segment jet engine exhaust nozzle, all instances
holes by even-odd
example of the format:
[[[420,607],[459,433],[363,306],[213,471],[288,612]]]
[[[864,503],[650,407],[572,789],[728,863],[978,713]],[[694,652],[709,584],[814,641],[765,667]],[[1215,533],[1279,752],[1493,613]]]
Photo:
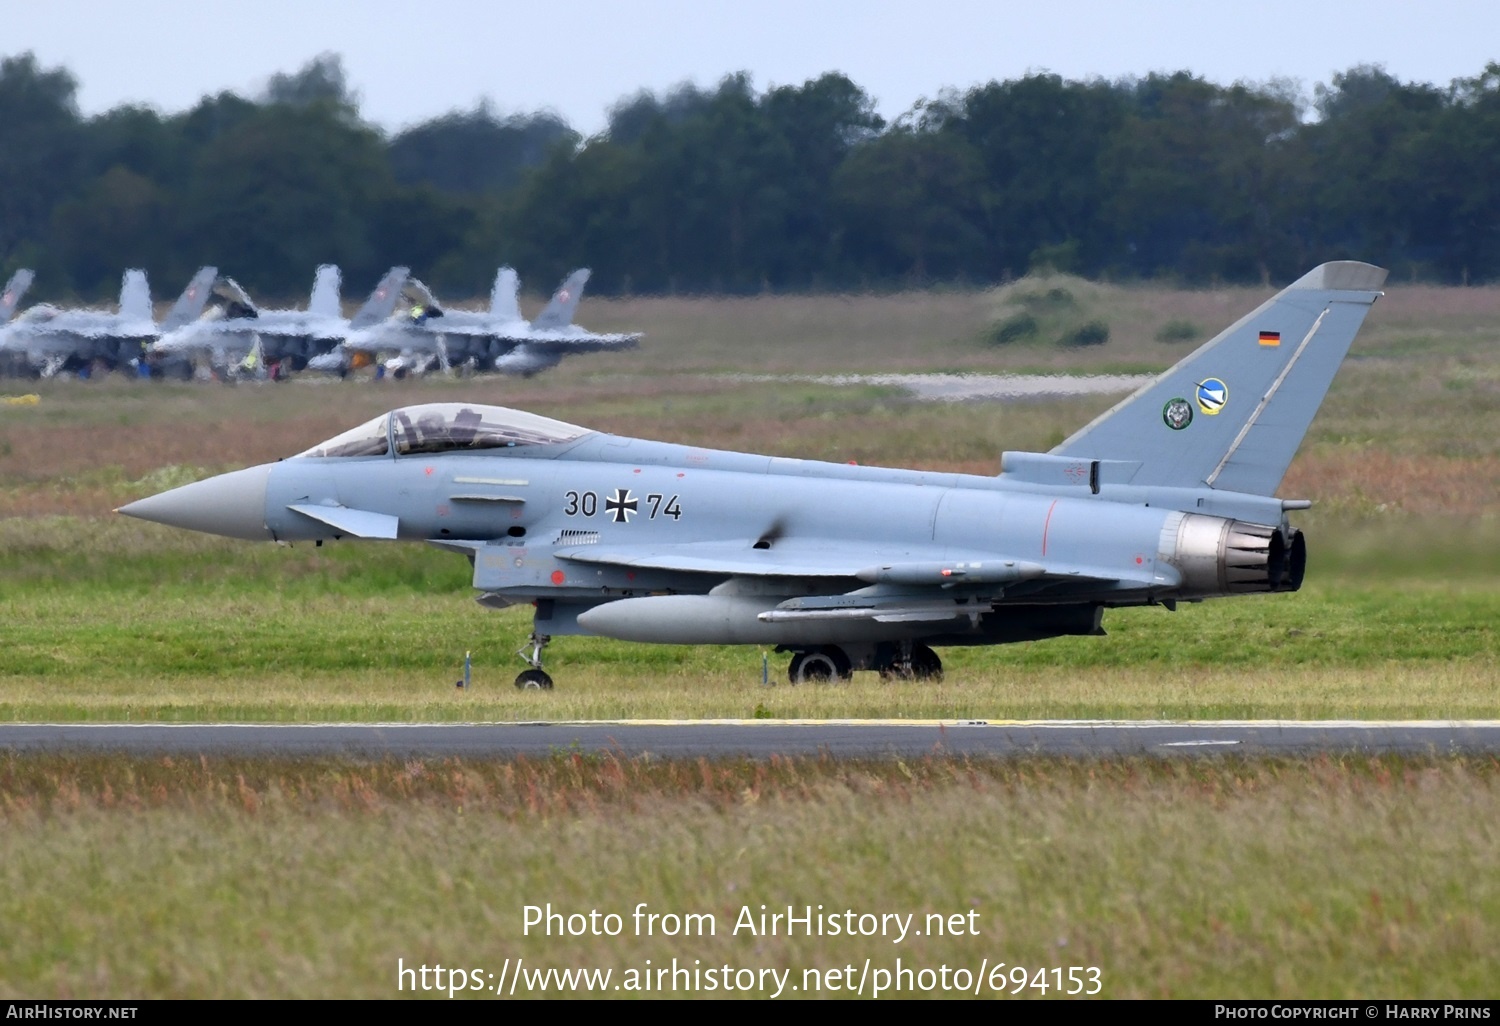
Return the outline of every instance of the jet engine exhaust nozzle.
[[[1306,565],[1306,543],[1301,531],[1291,530],[1289,541],[1278,527],[1203,515],[1178,513],[1168,518],[1163,527],[1159,556],[1182,573],[1181,593],[1192,596],[1295,591],[1301,587]]]

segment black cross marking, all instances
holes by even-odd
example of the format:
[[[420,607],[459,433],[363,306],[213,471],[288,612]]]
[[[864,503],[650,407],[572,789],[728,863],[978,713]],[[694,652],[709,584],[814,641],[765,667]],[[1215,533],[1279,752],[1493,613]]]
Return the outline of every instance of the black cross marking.
[[[606,512],[611,514],[615,523],[628,523],[630,515],[638,512],[638,501],[632,497],[628,489],[624,490],[616,489],[612,498],[606,499]]]

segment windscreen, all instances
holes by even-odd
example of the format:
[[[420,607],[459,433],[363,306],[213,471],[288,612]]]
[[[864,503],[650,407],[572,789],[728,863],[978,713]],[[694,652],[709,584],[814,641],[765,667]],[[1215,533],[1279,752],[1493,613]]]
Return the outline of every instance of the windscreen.
[[[392,413],[392,434],[397,455],[425,454],[554,444],[571,441],[589,433],[588,429],[517,410],[491,406],[454,403],[442,403],[403,408]]]
[[[299,457],[346,457],[386,455],[389,451],[389,428],[390,414],[383,414],[373,420],[344,432],[297,455]]]

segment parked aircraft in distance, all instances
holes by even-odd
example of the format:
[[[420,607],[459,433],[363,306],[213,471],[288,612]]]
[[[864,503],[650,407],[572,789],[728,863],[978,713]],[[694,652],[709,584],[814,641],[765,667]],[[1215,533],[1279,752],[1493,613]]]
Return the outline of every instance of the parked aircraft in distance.
[[[146,274],[137,268],[124,272],[118,310],[60,309],[46,303],[31,307],[0,328],[0,351],[24,363],[32,372],[48,378],[64,370],[83,370],[97,365],[113,369],[140,359],[146,346],[161,335],[197,317],[204,308],[217,272],[213,267],[200,268],[159,327],[155,322]]]
[[[1176,604],[1247,593],[1296,591],[1304,581],[1306,542],[1287,516],[1311,503],[1273,495],[1387,273],[1367,263],[1333,262],[1317,267],[1048,453],[1005,452],[996,477],[879,468],[756,455],[609,435],[537,415],[477,404],[447,403],[397,409],[285,460],[225,474],[130,503],[120,513],[170,525],[235,537],[286,542],[347,538],[423,540],[468,557],[483,605],[534,603],[536,612],[517,687],[552,687],[541,656],[553,636],[587,634],[639,642],[761,645],[791,652],[791,681],[839,679],[864,668],[895,677],[936,678],[943,671],[935,648],[1102,634],[1102,613],[1113,607]]]
[[[344,318],[340,304],[340,274],[338,266],[324,264],[317,269],[307,310],[260,310],[233,278],[221,277],[214,284],[211,312],[162,336],[151,347],[151,357],[160,360],[175,356],[205,361],[220,375],[261,374],[272,365],[290,371],[301,370],[312,360],[329,352],[350,334],[392,316],[409,272],[405,267],[392,267],[352,319]]]
[[[642,336],[638,333],[595,333],[572,324],[590,270],[582,268],[571,273],[533,323],[525,320],[519,311],[517,275],[510,267],[499,268],[487,312],[445,309],[421,283],[413,279],[407,283],[410,307],[407,317],[392,319],[350,336],[344,346],[347,351],[387,355],[387,367],[420,374],[435,367],[445,370],[466,365],[474,369],[529,376],[556,365],[565,356],[577,353],[632,348]]]

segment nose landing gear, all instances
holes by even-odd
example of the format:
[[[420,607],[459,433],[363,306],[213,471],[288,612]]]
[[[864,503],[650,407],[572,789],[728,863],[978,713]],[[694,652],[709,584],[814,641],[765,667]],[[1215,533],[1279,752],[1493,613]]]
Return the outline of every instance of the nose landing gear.
[[[516,688],[524,690],[552,690],[554,685],[551,677],[543,670],[542,657],[543,651],[552,638],[548,635],[533,632],[529,637],[526,644],[516,652],[531,667],[519,673],[514,682]]]

